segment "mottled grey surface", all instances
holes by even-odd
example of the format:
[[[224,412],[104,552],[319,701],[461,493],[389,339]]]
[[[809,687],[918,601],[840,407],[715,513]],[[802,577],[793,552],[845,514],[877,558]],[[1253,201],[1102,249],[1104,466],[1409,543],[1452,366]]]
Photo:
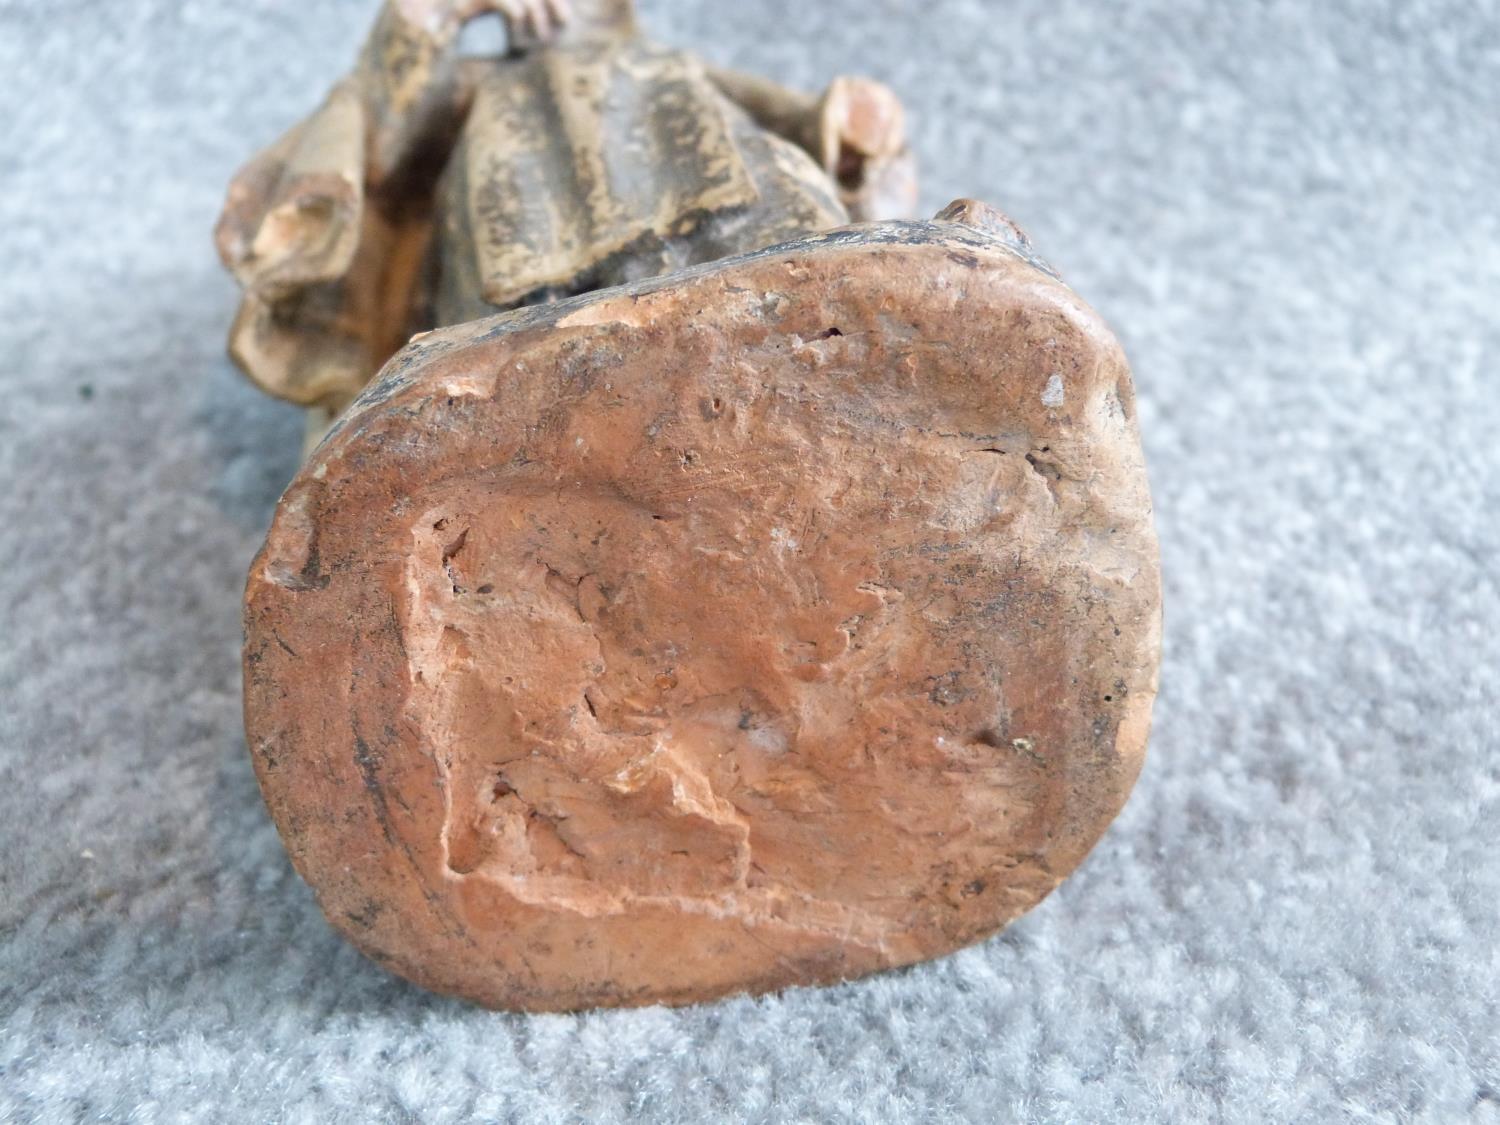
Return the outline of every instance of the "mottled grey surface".
[[[955,1120],[1500,1121],[1500,788],[1495,715],[1500,658],[1500,394],[1500,6],[1491,0],[833,1],[646,0],[656,33],[723,61],[810,85],[843,70],[883,76],[908,98],[925,167],[925,207],[973,193],[1013,213],[1067,278],[1115,324],[1135,362],[1167,575],[1167,650],[1153,754],[1130,808],[1073,881],[1002,937],[943,961],[839,988],[694,1008],[536,1018],[490,1014],[419,993],[365,962],[327,929],[261,808],[239,731],[238,598],[244,571],[297,455],[299,418],[240,383],[221,353],[234,295],[207,242],[224,183],[238,161],[311,106],[351,56],[371,12],[368,3],[0,0],[0,950],[0,1120]]]

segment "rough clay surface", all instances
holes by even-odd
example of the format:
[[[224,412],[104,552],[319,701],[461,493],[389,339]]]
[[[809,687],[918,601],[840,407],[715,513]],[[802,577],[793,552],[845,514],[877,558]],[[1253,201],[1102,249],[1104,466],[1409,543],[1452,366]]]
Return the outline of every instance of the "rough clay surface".
[[[1159,576],[1129,374],[1113,336],[1067,288],[989,236],[950,222],[853,228],[641,286],[430,334],[399,356],[297,475],[250,575],[246,598],[246,723],[261,783],[295,860],[334,923],[381,962],[421,983],[490,1004],[541,1009],[690,1000],[840,978],[953,950],[1027,910],[1075,867],[1120,807],[1141,766],[1159,657]]]
[[[909,105],[931,213],[962,193],[1000,204],[1119,335],[1134,370],[1166,590],[1164,661],[1148,760],[1127,807],[1073,877],[999,936],[948,957],[851,983],[699,1005],[540,1016],[498,1014],[416,989],[371,963],[327,924],[267,816],[241,735],[240,600],[247,569],[300,455],[302,414],[248,387],[222,353],[238,293],[204,240],[236,165],[313,105],[369,26],[366,3],[240,4],[0,0],[0,129],[14,144],[0,164],[0,483],[0,1118],[25,1122],[221,1120],[643,1122],[753,1121],[1500,1122],[1500,786],[1495,773],[1500,654],[1498,397],[1500,270],[1497,8],[1493,0],[1340,0],[1235,4],[1214,0],[939,0],[929,3],[647,0],[656,37],[815,90],[834,72],[875,74]]]

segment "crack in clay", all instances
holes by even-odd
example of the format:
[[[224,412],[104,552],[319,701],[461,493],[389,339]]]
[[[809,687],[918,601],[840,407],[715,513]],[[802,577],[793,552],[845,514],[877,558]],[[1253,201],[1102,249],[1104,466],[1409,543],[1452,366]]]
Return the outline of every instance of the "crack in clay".
[[[1036,450],[1025,454],[1025,460],[1035,475],[1042,480],[1054,505],[1060,507],[1061,503],[1058,482],[1064,478],[1055,461],[1036,457]],[[1043,447],[1040,452],[1049,452],[1048,447]]]
[[[441,558],[441,565],[448,577],[453,595],[458,595],[467,592],[461,585],[453,567],[452,562],[465,547],[470,529],[466,526],[451,544],[443,548]],[[437,521],[433,526],[435,530],[440,530],[446,527],[447,519]]]

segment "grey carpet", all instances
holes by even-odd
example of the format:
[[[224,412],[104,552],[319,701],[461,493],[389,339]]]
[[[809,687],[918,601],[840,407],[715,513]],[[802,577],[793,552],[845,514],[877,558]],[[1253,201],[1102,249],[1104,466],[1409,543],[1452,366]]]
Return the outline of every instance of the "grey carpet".
[[[492,1014],[420,993],[365,962],[330,931],[288,864],[260,803],[240,736],[237,603],[244,571],[297,456],[299,417],[241,383],[222,355],[235,296],[207,241],[225,181],[240,160],[309,107],[351,58],[372,6],[363,2],[0,0],[0,1120],[647,1120],[1500,1121],[1500,772],[1496,752],[1500,521],[1500,6],[1490,0],[950,0],[644,1],[658,36],[811,87],[840,71],[883,76],[908,98],[925,167],[925,207],[968,193],[1000,204],[1117,328],[1134,362],[1164,550],[1168,644],[1152,754],[1132,804],[1074,880],[1004,936],[939,962],[836,988],[693,1008],[533,1018]]]

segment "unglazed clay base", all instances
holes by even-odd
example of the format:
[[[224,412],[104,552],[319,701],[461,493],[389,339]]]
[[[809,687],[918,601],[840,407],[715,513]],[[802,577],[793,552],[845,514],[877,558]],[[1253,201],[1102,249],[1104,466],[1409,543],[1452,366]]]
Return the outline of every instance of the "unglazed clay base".
[[[670,1002],[844,978],[945,953],[991,933],[1036,903],[1078,864],[1125,801],[1144,754],[1159,651],[1158,565],[1127,367],[1109,331],[1067,288],[999,239],[951,222],[854,227],[648,283],[431,333],[401,352],[318,449],[284,498],[247,588],[246,719],[258,775],[279,828],[331,921],[377,961],[422,984],[494,1006],[539,1009]]]

